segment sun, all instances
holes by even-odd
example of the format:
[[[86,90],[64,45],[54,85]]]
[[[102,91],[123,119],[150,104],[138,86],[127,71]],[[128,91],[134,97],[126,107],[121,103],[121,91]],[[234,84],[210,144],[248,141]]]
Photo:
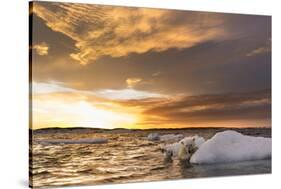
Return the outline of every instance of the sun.
[[[33,124],[37,127],[85,127],[89,127],[110,129],[115,128],[127,128],[135,124],[138,120],[138,116],[128,112],[122,112],[112,109],[113,110],[104,109],[97,107],[86,101],[68,102],[64,101],[61,99],[53,100],[55,99],[49,100],[34,100],[33,111],[34,109]]]
[[[79,118],[78,125],[83,125],[87,127],[92,127],[94,124],[94,127],[101,127],[111,129],[109,128],[123,127],[127,127],[128,125],[132,125],[137,122],[137,116],[128,113],[122,112],[117,112],[113,110],[107,110],[95,107],[86,102],[81,102],[77,103],[75,113]]]

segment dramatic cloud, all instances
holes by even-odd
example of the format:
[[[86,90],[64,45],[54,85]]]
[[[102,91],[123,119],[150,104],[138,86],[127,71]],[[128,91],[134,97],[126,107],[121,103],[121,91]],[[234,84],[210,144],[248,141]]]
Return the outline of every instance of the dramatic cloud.
[[[154,107],[147,109],[143,113],[147,115],[156,115],[165,118],[166,122],[168,120],[176,122],[180,122],[188,124],[193,122],[202,123],[216,121],[239,120],[252,120],[256,121],[262,119],[270,119],[271,115],[271,92],[268,90],[263,90],[261,91],[257,91],[245,93],[233,93],[225,94],[209,95],[189,96],[181,98],[177,100],[173,100],[167,101],[159,105],[158,104]]]
[[[121,127],[130,128],[152,128],[213,127],[243,127],[271,126],[271,17],[267,16],[199,12],[110,6],[83,4],[44,2],[34,2],[31,16],[33,29],[32,48],[32,98],[35,127],[62,127],[82,126],[112,128]]]
[[[48,53],[49,47],[46,43],[42,42],[44,43],[36,44],[33,46],[33,50],[34,48],[36,52],[38,55],[44,56],[42,55],[47,55]]]
[[[130,127],[154,128],[161,124],[161,127],[185,127],[198,126],[202,127],[207,126],[222,126],[220,123],[225,127],[230,126],[235,126],[247,123],[247,126],[269,126],[271,114],[271,90],[254,91],[245,93],[211,94],[192,96],[179,95],[173,96],[167,96],[140,91],[135,91],[132,89],[127,89],[120,91],[80,91],[73,89],[64,87],[57,83],[34,83],[33,104],[33,109],[34,113],[43,116],[48,117],[54,113],[63,117],[69,121],[69,125],[73,124],[75,125],[82,124],[81,120],[74,117],[76,110],[71,108],[77,108],[84,113],[89,113],[86,118],[93,121],[83,125],[91,126],[90,124],[100,123],[90,117],[92,113],[104,116],[105,126],[110,128],[116,126],[113,122],[106,122],[106,116],[115,116],[121,125],[125,123],[131,123]],[[240,123],[233,125],[227,125],[226,123],[235,121]],[[74,115],[70,120],[65,117],[70,115]],[[36,118],[38,125],[41,118]],[[81,118],[83,114],[79,113]],[[42,119],[49,122],[50,118],[48,120]]]
[[[103,56],[120,57],[125,56],[131,53],[144,53],[150,51],[155,51],[160,52],[172,48],[178,48],[178,49],[190,47],[201,42],[213,39],[218,39],[222,40],[226,34],[224,28],[215,27],[223,23],[223,21],[218,14],[213,14],[194,12],[177,12],[170,10],[165,10],[141,8],[131,8],[107,6],[102,6],[82,4],[58,3],[36,3],[35,1],[33,10],[35,14],[42,18],[51,29],[64,34],[73,39],[76,43],[77,52],[71,54],[70,56],[85,65]]]

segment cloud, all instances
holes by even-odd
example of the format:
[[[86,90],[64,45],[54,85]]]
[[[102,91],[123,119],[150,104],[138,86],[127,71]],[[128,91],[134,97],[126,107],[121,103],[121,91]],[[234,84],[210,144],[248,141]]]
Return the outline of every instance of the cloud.
[[[132,88],[138,84],[138,83],[142,81],[142,79],[140,78],[130,78],[126,79],[127,86],[128,88]]]
[[[33,45],[33,50],[34,48],[37,54],[42,56],[47,55],[48,55],[49,46],[44,42],[41,43]]]
[[[238,121],[245,124],[246,121],[252,121],[252,124],[256,125],[261,120],[271,120],[271,94],[270,90],[262,90],[260,91],[255,91],[244,93],[232,93],[208,95],[186,96],[177,96],[168,98],[164,98],[152,99],[154,98],[126,101],[128,102],[121,102],[130,107],[142,107],[143,109],[142,113],[144,118],[143,124],[160,123],[165,124],[169,123],[186,125],[195,124],[208,124],[216,122]]]
[[[78,102],[82,102],[97,109],[105,110],[133,115],[139,119],[134,123],[136,127],[147,128],[154,128],[160,125],[164,127],[216,126],[261,126],[270,126],[271,114],[271,90],[264,90],[240,93],[209,94],[192,96],[182,95],[176,95],[170,96],[154,93],[142,91],[138,91],[133,89],[113,90],[89,91],[77,90],[65,87],[60,83],[33,83],[33,87],[36,89],[33,95],[33,100],[36,104],[34,111],[44,113],[46,106],[50,108],[54,108],[63,104],[67,105],[74,104]],[[49,103],[44,105],[44,101]],[[231,123],[233,125],[227,125]]]
[[[59,3],[54,3],[34,2],[34,13],[45,21],[47,26],[53,30],[64,34],[74,40],[77,51],[69,55],[81,64],[88,64],[103,56],[120,57],[126,56],[132,53],[141,54],[150,51],[160,52],[172,48],[180,49],[190,47],[204,41],[218,39],[222,39],[227,35],[224,29],[216,26],[222,24],[223,20],[218,14],[211,14],[199,12],[188,12],[156,9],[120,7],[83,4]]]
[[[266,52],[271,52],[271,40],[268,40],[265,46],[259,47],[255,49],[254,49],[247,54],[246,56],[251,57],[251,56],[255,56],[261,54],[268,53]]]
[[[132,89],[124,89],[118,90],[106,89],[104,90],[100,90],[95,92],[96,95],[101,97],[110,99],[115,100],[123,100],[138,99],[155,98],[161,98],[166,96],[161,94],[149,92],[136,90]]]
[[[94,93],[93,91],[79,90],[72,88],[66,87],[64,83],[62,82],[53,81],[45,82],[39,82],[33,81],[32,84],[32,92],[34,95],[45,94],[49,94],[53,93],[54,94],[65,93],[65,94],[69,93],[73,93],[87,95],[94,95]]]
[[[153,72],[152,77],[157,77],[161,75],[163,73],[159,71],[154,73]]]
[[[33,81],[32,84],[32,90],[33,94],[44,94],[48,93],[63,92],[74,92],[75,90],[73,89],[61,86],[59,83],[55,82],[51,82],[45,83],[37,82]]]
[[[52,82],[37,82],[33,81],[32,84],[32,91],[33,95],[49,95],[58,96],[58,94],[62,94],[66,95],[66,94],[74,96],[77,96],[77,94],[82,95],[86,97],[91,97],[91,99],[98,100],[108,101],[115,100],[135,100],[139,99],[158,98],[164,98],[167,96],[161,94],[144,91],[137,90],[133,89],[125,89],[115,90],[111,89],[95,90],[79,90],[72,88],[66,87],[64,83],[51,81]]]
[[[260,47],[258,48],[253,50],[246,55],[249,56],[254,56],[260,54],[266,53],[271,51],[272,50],[268,47]]]

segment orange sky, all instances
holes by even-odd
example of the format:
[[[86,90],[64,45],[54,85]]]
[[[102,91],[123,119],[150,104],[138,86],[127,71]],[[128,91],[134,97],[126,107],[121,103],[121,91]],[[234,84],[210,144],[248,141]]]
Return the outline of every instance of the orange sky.
[[[41,2],[34,2],[31,13],[33,26],[32,57],[32,128],[63,127],[132,128],[169,128],[192,127],[258,127],[271,126],[271,17],[246,15],[169,10],[121,7],[81,4]]]

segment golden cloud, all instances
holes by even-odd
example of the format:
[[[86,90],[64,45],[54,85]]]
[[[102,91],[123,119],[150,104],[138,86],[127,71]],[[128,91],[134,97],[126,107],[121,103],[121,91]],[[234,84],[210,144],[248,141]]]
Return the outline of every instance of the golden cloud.
[[[196,12],[187,12],[179,11],[142,8],[132,8],[82,4],[60,3],[45,3],[35,2],[33,12],[45,21],[47,26],[57,32],[61,32],[74,40],[78,52],[70,54],[72,58],[79,61],[79,63],[84,65],[94,61],[102,56],[120,57],[125,56],[131,53],[144,53],[150,51],[154,51],[158,52],[166,50],[170,48],[187,48],[204,41],[215,39],[222,39],[226,34],[222,27],[215,27],[219,25],[224,21],[218,14],[212,14]]]
[[[49,47],[46,43],[42,42],[44,43],[35,44],[33,47],[34,50],[35,48],[36,53],[39,55],[43,56],[48,54]]]
[[[271,91],[267,90],[255,91],[243,93],[235,93],[215,94],[191,96],[182,95],[164,96],[156,96],[147,94],[144,98],[111,98],[109,97],[120,96],[120,91],[111,91],[110,95],[105,93],[97,93],[97,91],[86,91],[67,88],[58,83],[33,83],[33,111],[35,119],[35,124],[37,128],[47,124],[46,126],[55,125],[64,123],[68,125],[79,125],[81,120],[87,119],[92,122],[85,126],[97,126],[96,121],[91,118],[96,115],[100,115],[105,116],[101,120],[105,128],[116,127],[128,122],[127,118],[136,118],[133,125],[127,125],[128,127],[143,128],[154,128],[160,125],[167,128],[172,127],[203,126],[210,123],[212,127],[220,122],[224,123],[224,126],[230,126],[225,122],[233,124],[232,126],[240,126],[244,124],[256,126],[265,126],[269,124],[271,113]],[[117,116],[117,122],[111,123],[107,116]],[[123,94],[127,96],[133,93],[131,91],[123,91]],[[86,119],[83,115],[86,109]],[[83,117],[76,116],[76,113]],[[60,122],[55,121],[60,118]],[[113,96],[112,93],[118,93]],[[98,120],[99,116],[94,118]],[[234,125],[233,121],[237,122]]]
[[[271,49],[270,48],[266,46],[267,47],[260,47],[256,49],[253,50],[246,55],[248,56],[254,56],[260,54],[266,53],[271,51]]]
[[[132,88],[138,84],[138,83],[142,81],[142,79],[140,78],[129,78],[126,80],[127,86],[128,88]]]

